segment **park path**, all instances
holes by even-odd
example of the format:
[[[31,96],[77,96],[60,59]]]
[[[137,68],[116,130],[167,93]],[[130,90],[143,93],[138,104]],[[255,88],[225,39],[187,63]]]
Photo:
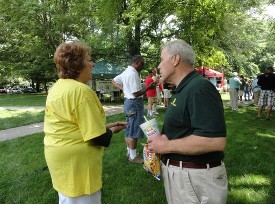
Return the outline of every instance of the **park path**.
[[[0,131],[0,142],[20,137],[22,137],[36,133],[43,132],[43,127],[44,123],[42,122],[40,123],[39,123],[23,126],[9,129],[3,130]],[[123,112],[123,105],[117,105],[115,106],[103,106],[106,116],[108,116],[121,113]],[[0,110],[8,109],[9,110],[30,110],[39,109],[44,110],[44,107],[39,106],[35,107],[16,107],[11,106],[7,107],[0,107]]]
[[[41,123],[37,123],[29,125],[13,128],[4,130],[0,130],[0,142],[20,137],[22,137],[33,134],[41,132],[43,132],[43,127],[44,123],[42,121]],[[106,116],[108,116],[121,113],[123,112],[123,105],[107,106],[102,105],[105,112]],[[27,106],[19,107],[13,106],[10,106],[6,107],[0,107],[0,110],[8,109],[11,110],[30,110],[39,109],[44,110],[44,107],[40,106],[31,107]],[[248,101],[250,102],[238,103],[239,107],[253,104],[253,101]],[[224,102],[224,106],[229,106],[229,102],[225,103]],[[147,107],[145,105],[145,111]]]

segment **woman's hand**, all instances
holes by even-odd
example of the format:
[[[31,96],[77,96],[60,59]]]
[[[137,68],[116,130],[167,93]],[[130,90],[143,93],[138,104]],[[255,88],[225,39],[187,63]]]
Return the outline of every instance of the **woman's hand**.
[[[116,122],[114,123],[110,123],[106,125],[106,128],[111,130],[113,134],[117,133],[126,128],[128,124],[127,122]]]

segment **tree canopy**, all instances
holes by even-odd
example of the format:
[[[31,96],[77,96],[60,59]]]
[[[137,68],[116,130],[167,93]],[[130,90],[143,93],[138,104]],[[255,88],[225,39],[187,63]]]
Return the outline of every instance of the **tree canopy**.
[[[0,0],[1,5],[0,10],[1,33],[0,38],[0,84],[9,83],[13,78],[21,77],[29,81],[39,89],[40,85],[56,80],[55,66],[52,59],[56,47],[62,42],[76,39],[87,43],[92,49],[92,57],[94,61],[105,59],[115,64],[126,65],[130,57],[135,54],[142,54],[146,59],[147,69],[156,68],[159,62],[160,45],[169,40],[177,38],[183,39],[193,46],[197,55],[196,66],[203,65],[220,71],[222,66],[227,74],[235,70],[247,76],[254,75],[263,70],[269,65],[274,63],[275,59],[274,53],[275,49],[274,43],[275,29],[274,17],[268,17],[264,15],[264,7],[268,5],[275,5],[274,0],[170,0],[84,0],[80,1],[74,0]]]

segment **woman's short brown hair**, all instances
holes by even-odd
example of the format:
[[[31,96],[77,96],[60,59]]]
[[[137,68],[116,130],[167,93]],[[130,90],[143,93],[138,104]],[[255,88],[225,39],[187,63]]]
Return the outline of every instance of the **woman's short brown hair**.
[[[85,65],[84,64],[86,59],[90,60],[90,48],[84,44],[79,42],[72,42],[68,43],[63,43],[58,46],[55,52],[54,57],[54,61],[56,65],[59,78],[68,79],[76,79],[79,75],[81,70],[84,69]]]

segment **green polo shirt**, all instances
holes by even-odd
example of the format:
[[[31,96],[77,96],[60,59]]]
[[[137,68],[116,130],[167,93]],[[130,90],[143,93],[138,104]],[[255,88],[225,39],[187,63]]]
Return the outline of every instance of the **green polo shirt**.
[[[172,92],[171,102],[166,111],[162,133],[167,135],[168,139],[171,140],[188,136],[192,134],[203,137],[226,137],[226,129],[223,106],[220,94],[212,83],[194,71],[190,72]],[[222,160],[224,156],[224,152],[211,152],[206,154],[198,155],[168,154],[162,155],[163,158],[168,158],[172,160],[178,160],[187,162],[206,163]]]

